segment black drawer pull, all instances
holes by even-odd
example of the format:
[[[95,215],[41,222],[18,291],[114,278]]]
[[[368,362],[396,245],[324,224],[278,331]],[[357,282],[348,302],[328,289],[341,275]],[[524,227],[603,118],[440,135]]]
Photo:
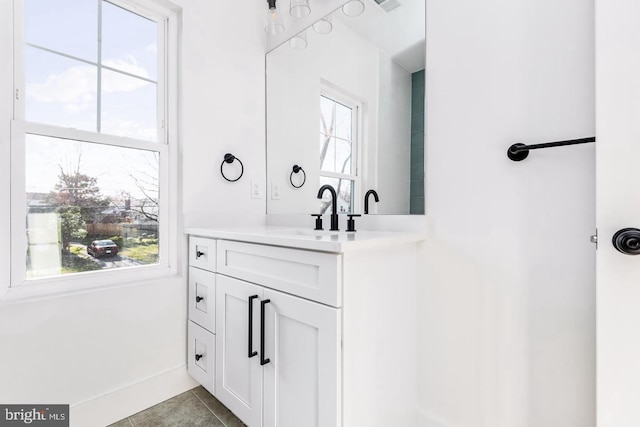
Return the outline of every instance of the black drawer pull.
[[[270,358],[264,358],[265,350],[264,351],[265,341],[264,337],[265,333],[265,305],[271,302],[269,298],[265,300],[261,301],[261,323],[260,330],[261,328],[260,343],[260,364],[265,365],[270,362]]]
[[[198,296],[196,296],[195,301],[196,299],[196,303],[198,303],[204,299],[204,297]]]
[[[258,295],[253,295],[248,298],[248,358],[251,358],[257,355],[258,353],[252,349],[253,321],[253,310],[252,305],[254,299],[258,298]]]
[[[198,250],[196,252],[196,259],[200,258],[202,256],[206,255],[206,253]]]
[[[198,361],[204,356],[201,354],[196,354],[195,356],[195,360]]]

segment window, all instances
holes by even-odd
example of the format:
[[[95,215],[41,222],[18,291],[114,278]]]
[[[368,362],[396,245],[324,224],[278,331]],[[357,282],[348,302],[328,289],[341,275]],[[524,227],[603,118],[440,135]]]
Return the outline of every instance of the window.
[[[359,108],[356,103],[338,95],[324,93],[320,98],[320,178],[319,182],[320,186],[327,184],[331,185],[337,192],[337,213],[354,213],[354,194],[357,194],[358,179],[357,172],[357,130]],[[322,214],[331,209],[331,199],[327,197],[322,199],[320,210]]]
[[[160,10],[140,2],[117,0],[16,0],[14,78],[16,85],[12,137],[12,285],[41,281],[47,278],[106,270],[110,272],[135,267],[155,268],[168,267],[176,249],[170,249],[176,228],[175,216],[169,206],[176,196],[168,192],[175,169],[175,95],[169,90],[175,80],[175,17],[169,10]],[[116,247],[100,245],[109,240]]]

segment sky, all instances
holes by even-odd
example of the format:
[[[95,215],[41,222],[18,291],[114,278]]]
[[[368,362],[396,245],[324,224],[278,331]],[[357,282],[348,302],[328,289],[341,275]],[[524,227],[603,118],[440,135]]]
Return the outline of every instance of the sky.
[[[99,102],[101,111],[100,132],[150,141],[157,141],[157,50],[158,24],[102,0],[25,0],[25,60],[26,120],[91,131],[98,131],[97,111]],[[26,141],[26,175],[27,191],[48,192],[57,183],[60,166],[68,170],[76,167],[80,155],[82,173],[98,178],[98,183],[105,194],[137,190],[130,175],[141,174],[157,175],[157,160],[153,152],[105,146],[29,135]],[[101,64],[114,70],[103,69],[99,86],[97,60],[101,52]],[[99,7],[101,3],[102,20],[99,26]],[[98,42],[98,28],[101,28],[101,43]]]

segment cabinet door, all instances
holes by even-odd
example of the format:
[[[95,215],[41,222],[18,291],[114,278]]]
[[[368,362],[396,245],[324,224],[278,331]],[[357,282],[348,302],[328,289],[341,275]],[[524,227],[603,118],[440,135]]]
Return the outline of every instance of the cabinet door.
[[[187,365],[189,374],[211,393],[215,395],[214,383],[215,338],[213,334],[190,320],[188,323],[188,352],[187,350],[188,361]]]
[[[341,323],[340,310],[265,288],[263,301],[269,301],[265,307],[265,353],[263,357],[271,360],[264,367],[264,427],[341,427]]]
[[[259,311],[263,288],[218,274],[216,288],[216,397],[239,418],[250,427],[258,427],[262,425],[262,371],[258,354],[249,358],[249,351],[257,353],[259,349],[260,321]],[[251,314],[252,336],[249,335],[249,308],[250,304],[252,309]]]
[[[192,267],[189,267],[189,290],[188,294],[189,300],[188,312],[190,320],[198,324],[213,333],[215,333],[215,288],[216,274],[211,272]]]

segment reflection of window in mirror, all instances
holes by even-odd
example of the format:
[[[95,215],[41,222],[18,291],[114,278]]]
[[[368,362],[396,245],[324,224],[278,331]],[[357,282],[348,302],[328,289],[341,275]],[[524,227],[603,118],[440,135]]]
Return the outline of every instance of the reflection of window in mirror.
[[[337,212],[346,214],[354,212],[355,195],[358,194],[359,182],[357,163],[358,133],[358,112],[360,108],[358,103],[335,92],[324,91],[320,97],[320,142],[319,146],[320,162],[319,185],[330,184],[337,192]],[[325,192],[326,199],[321,200],[320,212],[324,213],[331,209],[331,200]]]

